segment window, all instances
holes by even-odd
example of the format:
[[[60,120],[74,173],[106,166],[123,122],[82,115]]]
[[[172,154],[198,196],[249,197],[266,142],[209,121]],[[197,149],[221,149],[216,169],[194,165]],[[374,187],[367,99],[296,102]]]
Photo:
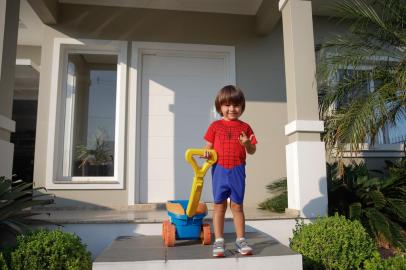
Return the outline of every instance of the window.
[[[52,171],[47,172],[47,188],[53,188],[104,189],[123,188],[124,168],[124,142],[125,108],[127,56],[126,42],[64,39],[55,39],[54,54],[54,65],[59,68],[53,68],[52,84],[57,90],[55,94],[51,91],[51,104],[55,104],[50,111],[50,124],[54,125],[49,134],[53,143],[48,151],[48,161],[51,165]]]

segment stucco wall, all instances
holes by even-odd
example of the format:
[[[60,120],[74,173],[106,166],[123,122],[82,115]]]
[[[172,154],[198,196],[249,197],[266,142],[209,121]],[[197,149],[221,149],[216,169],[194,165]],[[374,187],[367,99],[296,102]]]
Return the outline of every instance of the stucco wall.
[[[42,47],[38,46],[19,45],[18,47],[17,45],[17,54],[16,58],[19,59],[30,59],[32,64],[33,68],[40,72],[41,58],[41,48]]]
[[[46,151],[49,102],[49,93],[56,90],[50,88],[51,60],[53,37],[66,37],[139,41],[208,44],[235,46],[236,58],[236,72],[237,84],[245,91],[247,103],[243,119],[251,124],[259,141],[257,153],[247,160],[247,174],[246,205],[256,205],[268,196],[265,186],[274,180],[285,176],[285,146],[288,141],[284,134],[284,126],[287,121],[282,32],[280,21],[272,33],[264,37],[255,36],[255,17],[249,16],[138,9],[74,5],[63,4],[61,11],[61,22],[57,26],[45,27],[43,42],[42,67],[40,85],[34,179],[37,186],[45,185]],[[56,193],[60,203],[66,204],[87,203],[101,205],[127,205],[127,190],[59,190],[51,192]],[[315,18],[316,31],[315,36],[316,40],[322,39],[334,23]],[[324,27],[318,27],[320,22]]]

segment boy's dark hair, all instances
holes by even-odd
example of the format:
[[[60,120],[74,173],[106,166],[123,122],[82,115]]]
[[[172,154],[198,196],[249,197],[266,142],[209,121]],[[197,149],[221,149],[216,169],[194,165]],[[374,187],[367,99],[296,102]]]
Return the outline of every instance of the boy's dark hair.
[[[222,115],[221,110],[221,106],[225,104],[227,104],[240,105],[242,109],[241,113],[243,113],[245,109],[245,98],[243,93],[242,90],[233,85],[226,85],[219,91],[216,97],[215,102],[216,111],[221,115]]]

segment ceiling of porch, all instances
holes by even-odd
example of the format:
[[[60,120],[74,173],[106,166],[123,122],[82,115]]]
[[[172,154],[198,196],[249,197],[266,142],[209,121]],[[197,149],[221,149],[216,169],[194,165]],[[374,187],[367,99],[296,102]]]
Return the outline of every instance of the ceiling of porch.
[[[88,5],[111,6],[140,8],[155,9],[172,10],[185,11],[204,12],[215,13],[233,14],[248,15],[256,15],[261,7],[261,5],[265,5],[273,2],[278,4],[279,0],[57,0],[60,3]],[[324,7],[329,4],[330,4],[336,0],[304,0],[307,1],[312,1],[313,13],[317,15],[331,15],[331,11],[326,10]]]
[[[59,3],[81,4],[86,5],[97,5],[114,6],[127,7],[142,8],[157,9],[170,10],[189,11],[233,14],[252,15],[256,14],[263,0],[190,0],[59,0]]]
[[[255,16],[257,21],[256,30],[258,34],[264,35],[270,33],[275,25],[280,19],[281,15],[278,9],[279,0],[46,0],[21,0],[20,5],[20,20],[18,40],[18,44],[39,46],[41,43],[43,24],[57,24],[59,11],[66,5],[72,4],[79,5],[91,5],[120,7],[171,10],[190,12],[197,12],[216,13]],[[312,0],[313,15],[328,16],[335,15],[325,7],[335,0]]]

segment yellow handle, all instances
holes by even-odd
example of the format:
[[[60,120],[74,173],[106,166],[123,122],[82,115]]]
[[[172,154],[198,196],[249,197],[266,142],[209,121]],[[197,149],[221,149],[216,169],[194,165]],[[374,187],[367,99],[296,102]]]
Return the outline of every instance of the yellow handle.
[[[207,171],[217,160],[217,154],[215,150],[209,149],[188,149],[185,154],[185,157],[186,161],[190,163],[194,171],[195,175],[196,176],[200,177],[204,177]],[[194,156],[204,156],[206,151],[208,151],[210,155],[209,157],[204,164],[200,167],[198,165],[195,159],[194,160]]]
[[[203,187],[203,179],[207,171],[217,160],[217,154],[215,150],[210,149],[188,149],[185,154],[186,161],[190,163],[192,167],[195,174],[192,187],[191,193],[189,199],[188,205],[186,211],[187,216],[190,217],[194,216],[200,200],[201,194]],[[207,150],[211,156],[207,159],[201,167],[199,166],[193,156],[203,156]]]

